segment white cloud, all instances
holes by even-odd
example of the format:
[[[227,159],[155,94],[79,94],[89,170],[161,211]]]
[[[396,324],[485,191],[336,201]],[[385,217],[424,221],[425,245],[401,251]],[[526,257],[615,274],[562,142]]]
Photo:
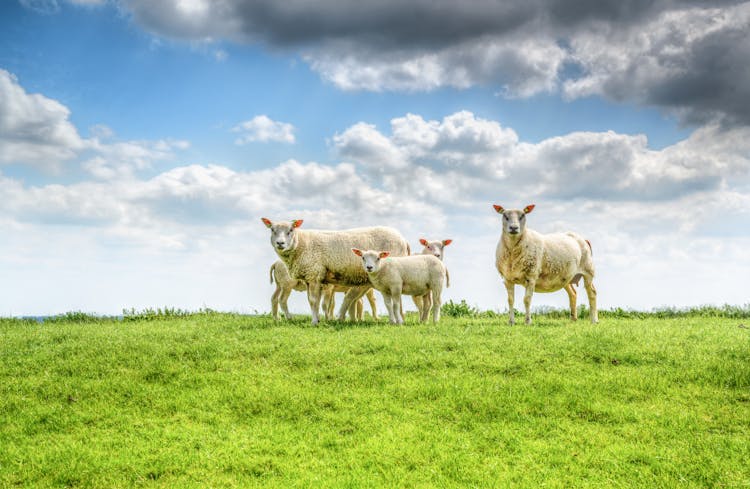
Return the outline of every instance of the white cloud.
[[[29,94],[20,86],[16,77],[4,70],[0,69],[0,163],[24,163],[50,169],[57,169],[61,163],[74,157],[84,144],[75,127],[69,120],[70,111],[63,105],[56,101],[39,94]]]
[[[241,133],[241,136],[235,140],[235,144],[240,145],[246,144],[252,142],[278,142],[290,144],[295,144],[294,126],[292,124],[275,121],[264,115],[258,115],[252,119],[239,124],[232,129],[233,132]]]

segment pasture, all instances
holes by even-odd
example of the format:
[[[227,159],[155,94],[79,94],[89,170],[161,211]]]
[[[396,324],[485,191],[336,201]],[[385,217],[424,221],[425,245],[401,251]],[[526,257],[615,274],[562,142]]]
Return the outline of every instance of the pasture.
[[[130,316],[123,320],[93,318],[75,314],[41,323],[11,319],[0,320],[0,487],[750,487],[750,332],[748,319],[691,315],[672,317],[620,317],[603,311],[598,326],[581,319],[576,324],[552,315],[536,315],[534,326],[507,326],[505,316],[445,317],[438,325],[419,325],[411,314],[403,327],[380,322],[310,324],[309,315],[276,323],[269,317],[212,313]]]

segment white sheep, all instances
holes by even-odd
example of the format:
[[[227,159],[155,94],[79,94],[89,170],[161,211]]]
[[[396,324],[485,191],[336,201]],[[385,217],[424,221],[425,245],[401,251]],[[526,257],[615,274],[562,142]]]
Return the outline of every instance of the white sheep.
[[[271,308],[273,317],[277,320],[279,319],[278,313],[279,305],[287,320],[293,318],[288,310],[287,302],[290,295],[293,290],[302,291],[307,291],[307,284],[302,280],[292,279],[286,266],[281,260],[278,260],[271,265],[270,272],[270,283],[276,283],[276,288],[271,298]],[[334,314],[334,296],[335,292],[347,292],[350,288],[331,284],[323,286],[323,309],[327,320],[333,319]],[[355,309],[350,311],[350,315],[351,319],[363,320],[364,316],[363,302],[361,298],[355,303]],[[377,312],[374,293],[370,288],[366,294],[371,307],[373,319],[377,320]]]
[[[271,298],[271,308],[274,319],[279,320],[278,310],[280,305],[286,319],[291,319],[291,315],[288,310],[287,302],[292,290],[303,291],[307,291],[307,284],[303,281],[294,279],[291,277],[287,268],[281,260],[278,260],[271,265],[269,273],[270,275],[270,281],[273,285],[275,279],[276,288]]]
[[[363,250],[352,248],[352,252],[362,259],[362,269],[366,271],[370,282],[374,288],[381,292],[390,318],[390,322],[394,324],[403,324],[403,320],[401,295],[421,296],[430,293],[432,297],[432,304],[433,322],[437,323],[440,318],[441,296],[442,289],[445,278],[445,268],[441,261],[432,255],[417,255],[397,257],[389,257],[390,253],[386,251]]]
[[[419,241],[424,247],[421,254],[432,255],[443,261],[444,257],[444,248],[452,243],[452,239],[438,240],[429,241],[421,237]],[[426,321],[431,305],[431,294],[426,294],[422,296],[414,296],[413,301],[418,310],[421,321]],[[450,280],[448,271],[446,267],[446,287],[450,287]]]
[[[344,320],[346,311],[370,288],[368,277],[361,266],[358,259],[350,252],[352,248],[378,249],[387,250],[395,256],[407,256],[410,252],[409,244],[395,229],[387,227],[374,227],[360,228],[338,231],[312,230],[301,230],[302,220],[275,223],[265,218],[260,218],[271,231],[271,244],[279,257],[287,267],[292,278],[305,281],[307,285],[308,299],[311,308],[312,324],[318,324],[320,303],[323,286],[329,284],[351,287],[345,296],[337,319]]]
[[[564,288],[568,294],[572,321],[577,319],[575,286],[582,276],[589,300],[591,322],[598,322],[596,302],[596,290],[593,283],[595,273],[590,242],[573,232],[550,234],[541,234],[526,227],[526,215],[534,209],[535,205],[529,205],[522,210],[507,210],[498,205],[493,205],[494,209],[503,216],[503,231],[496,249],[496,268],[504,280],[507,292],[510,324],[515,324],[514,309],[514,285],[521,285],[525,287],[524,305],[526,313],[525,320],[526,324],[531,324],[530,306],[533,292],[553,292]]]

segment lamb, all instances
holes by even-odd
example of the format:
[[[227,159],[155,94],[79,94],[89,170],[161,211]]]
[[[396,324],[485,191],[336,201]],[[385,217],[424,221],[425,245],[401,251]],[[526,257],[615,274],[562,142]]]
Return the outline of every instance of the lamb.
[[[291,315],[288,310],[287,302],[292,290],[303,291],[307,291],[307,285],[304,281],[295,279],[291,277],[287,268],[281,260],[278,260],[271,265],[270,272],[270,283],[276,282],[276,288],[271,298],[271,308],[274,319],[279,320],[278,310],[280,305],[283,313],[286,319],[291,319]],[[333,318],[333,309],[334,303],[333,298],[335,292],[344,292],[348,291],[348,287],[329,285],[325,285],[323,292],[323,308],[327,319]],[[363,300],[359,299],[356,303],[355,310],[350,311],[350,317],[362,320],[364,316]],[[366,294],[371,307],[373,318],[377,320],[377,315],[374,292],[370,288]]]
[[[360,228],[338,231],[312,230],[301,230],[302,220],[272,223],[269,219],[260,218],[271,231],[271,244],[279,257],[287,267],[292,278],[305,281],[307,285],[308,299],[311,308],[312,324],[316,326],[319,322],[319,309],[323,285],[330,284],[351,287],[345,296],[337,317],[344,321],[346,310],[370,288],[368,277],[356,257],[351,254],[351,247],[386,249],[395,256],[405,256],[410,254],[409,244],[397,230],[387,227],[374,227]]]
[[[440,318],[441,296],[442,289],[446,276],[445,268],[441,261],[434,256],[424,254],[409,256],[388,258],[391,254],[387,251],[361,250],[353,247],[351,251],[362,259],[362,269],[366,271],[370,282],[374,288],[381,292],[389,314],[390,322],[394,324],[403,324],[404,320],[402,312],[401,295],[421,296],[430,293],[432,297],[432,308],[433,322],[437,323]]]
[[[276,288],[271,298],[271,308],[274,319],[279,320],[278,310],[280,305],[286,319],[291,319],[291,315],[288,310],[287,302],[292,290],[303,291],[307,291],[307,284],[303,281],[294,279],[291,277],[287,268],[281,260],[278,260],[272,264],[269,272],[270,276],[270,281],[273,285],[275,278]]]
[[[444,248],[452,243],[452,239],[438,240],[429,241],[421,237],[419,241],[424,247],[421,254],[430,254],[443,261],[444,255]],[[426,294],[423,296],[414,296],[413,299],[414,303],[418,310],[421,321],[426,321],[431,305],[431,298],[430,294]],[[450,280],[448,271],[446,267],[446,287],[450,287]]]
[[[595,273],[590,242],[573,232],[550,234],[541,234],[526,227],[526,216],[536,207],[532,204],[527,206],[522,210],[507,210],[499,205],[493,205],[494,209],[503,216],[503,231],[496,249],[496,267],[504,281],[508,297],[509,321],[512,326],[515,322],[514,311],[514,285],[523,285],[525,289],[524,303],[526,312],[525,323],[531,324],[530,308],[533,292],[553,292],[564,288],[568,294],[572,320],[577,320],[575,285],[583,278],[589,301],[592,324],[599,322],[596,303],[596,290],[593,283]]]

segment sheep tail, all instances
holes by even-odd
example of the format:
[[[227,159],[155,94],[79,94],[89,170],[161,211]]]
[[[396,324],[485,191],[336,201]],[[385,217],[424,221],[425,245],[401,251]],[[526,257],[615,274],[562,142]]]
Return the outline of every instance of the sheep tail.
[[[587,243],[592,254],[593,256],[593,251],[592,246],[589,240],[585,240],[586,244]]]

